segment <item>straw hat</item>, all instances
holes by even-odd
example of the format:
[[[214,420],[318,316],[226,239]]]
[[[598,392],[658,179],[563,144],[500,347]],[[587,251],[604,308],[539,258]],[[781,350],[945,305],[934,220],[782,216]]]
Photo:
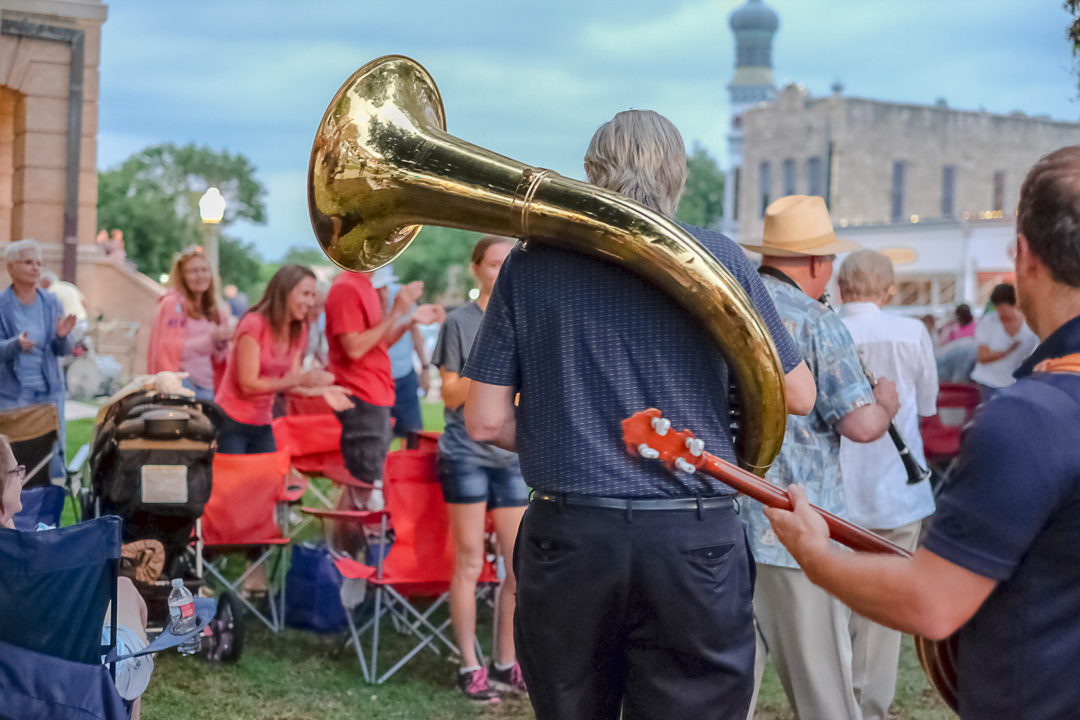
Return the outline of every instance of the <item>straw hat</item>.
[[[859,245],[851,241],[837,239],[823,198],[816,196],[790,195],[777,200],[766,207],[762,245],[742,243],[743,248],[768,256],[796,257],[801,256],[825,256],[859,249]]]

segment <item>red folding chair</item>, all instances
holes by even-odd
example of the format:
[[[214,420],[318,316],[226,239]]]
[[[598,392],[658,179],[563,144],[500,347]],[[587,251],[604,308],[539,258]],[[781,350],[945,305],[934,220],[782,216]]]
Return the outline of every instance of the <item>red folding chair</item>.
[[[979,403],[979,391],[975,385],[952,383],[942,383],[939,388],[939,393],[937,402],[938,412],[933,416],[921,418],[920,427],[927,462],[937,469],[945,477],[959,454],[963,429],[972,418]]]
[[[432,615],[447,602],[449,585],[454,569],[454,551],[447,511],[437,476],[435,451],[400,450],[388,454],[384,473],[387,507],[382,520],[384,532],[388,515],[396,538],[388,553],[377,547],[375,566],[367,565],[347,557],[339,558],[334,563],[345,578],[366,580],[374,595],[374,612],[372,618],[359,629],[348,612],[351,642],[355,643],[365,680],[380,685],[427,646],[436,651],[442,646],[455,656],[461,653],[446,633],[450,623],[448,618],[437,625]],[[399,629],[415,637],[416,643],[382,675],[378,675],[378,662],[380,631],[383,619],[390,616]],[[487,561],[480,579],[481,584],[496,581],[495,568]],[[370,633],[370,673],[363,658],[362,639]],[[411,602],[421,598],[434,598],[421,610]]]
[[[276,634],[283,626],[285,597],[284,580],[286,565],[284,553],[276,553],[291,541],[288,536],[288,503],[297,501],[306,491],[306,481],[297,483],[289,474],[289,454],[280,448],[277,452],[245,455],[215,454],[213,462],[213,489],[201,520],[202,551],[218,556],[218,562],[206,564],[206,572],[235,594],[248,609]],[[242,593],[245,581],[261,566],[268,569],[274,554],[279,554],[276,574],[267,571],[269,618]],[[225,555],[239,551],[247,553],[253,550],[259,554],[239,578],[230,581],[223,573]],[[275,595],[275,587],[281,590]]]

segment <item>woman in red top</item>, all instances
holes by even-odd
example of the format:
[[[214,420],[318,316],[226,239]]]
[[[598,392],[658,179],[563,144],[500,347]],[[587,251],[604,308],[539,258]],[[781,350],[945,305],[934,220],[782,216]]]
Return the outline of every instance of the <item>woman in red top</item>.
[[[310,269],[297,265],[285,265],[271,278],[262,299],[246,313],[235,330],[236,340],[229,356],[224,378],[214,398],[226,416],[219,430],[218,452],[229,454],[246,454],[272,452],[276,449],[271,425],[273,397],[280,392],[296,392],[302,394],[324,394],[333,382],[333,375],[323,370],[302,371],[301,362],[307,339],[306,318],[316,298],[316,278]]]
[[[174,261],[169,276],[169,283],[172,289],[159,300],[151,335],[148,356],[148,372],[155,373],[163,371],[185,372],[189,375],[184,381],[184,386],[194,391],[197,399],[213,401],[215,379],[224,369],[228,340],[233,335],[227,317],[217,305],[213,274],[209,263],[201,247],[193,246],[180,253]]]

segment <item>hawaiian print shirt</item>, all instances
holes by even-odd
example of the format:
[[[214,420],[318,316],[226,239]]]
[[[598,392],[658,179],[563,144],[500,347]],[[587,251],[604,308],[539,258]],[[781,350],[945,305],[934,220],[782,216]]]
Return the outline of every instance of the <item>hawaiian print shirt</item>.
[[[872,390],[863,372],[854,342],[838,315],[826,306],[809,297],[800,289],[771,276],[762,276],[763,281],[786,328],[794,340],[817,384],[817,398],[813,411],[807,416],[788,415],[784,441],[780,452],[766,476],[767,480],[781,488],[796,482],[805,487],[810,502],[841,517],[846,516],[840,470],[840,435],[836,427],[841,418],[856,408],[874,403]],[[755,560],[759,563],[794,568],[799,566],[776,538],[760,504],[743,496],[741,510]]]

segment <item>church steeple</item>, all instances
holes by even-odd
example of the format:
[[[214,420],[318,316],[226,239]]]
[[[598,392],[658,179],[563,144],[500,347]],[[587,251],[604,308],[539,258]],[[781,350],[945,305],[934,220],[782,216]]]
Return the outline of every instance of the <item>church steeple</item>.
[[[742,116],[745,111],[761,103],[771,103],[777,96],[772,70],[772,40],[779,26],[778,15],[761,0],[745,0],[744,4],[730,14],[729,24],[735,36],[736,59],[734,75],[728,87],[731,115],[728,142],[728,169],[725,186],[724,216],[722,226],[724,233],[734,239],[738,238],[739,225],[738,216],[744,135]]]
[[[734,109],[761,102],[771,102],[777,96],[772,71],[772,39],[779,26],[778,15],[761,0],[746,0],[745,4],[733,11],[729,18],[729,24],[736,38],[736,55],[735,72],[729,87],[731,101]]]

